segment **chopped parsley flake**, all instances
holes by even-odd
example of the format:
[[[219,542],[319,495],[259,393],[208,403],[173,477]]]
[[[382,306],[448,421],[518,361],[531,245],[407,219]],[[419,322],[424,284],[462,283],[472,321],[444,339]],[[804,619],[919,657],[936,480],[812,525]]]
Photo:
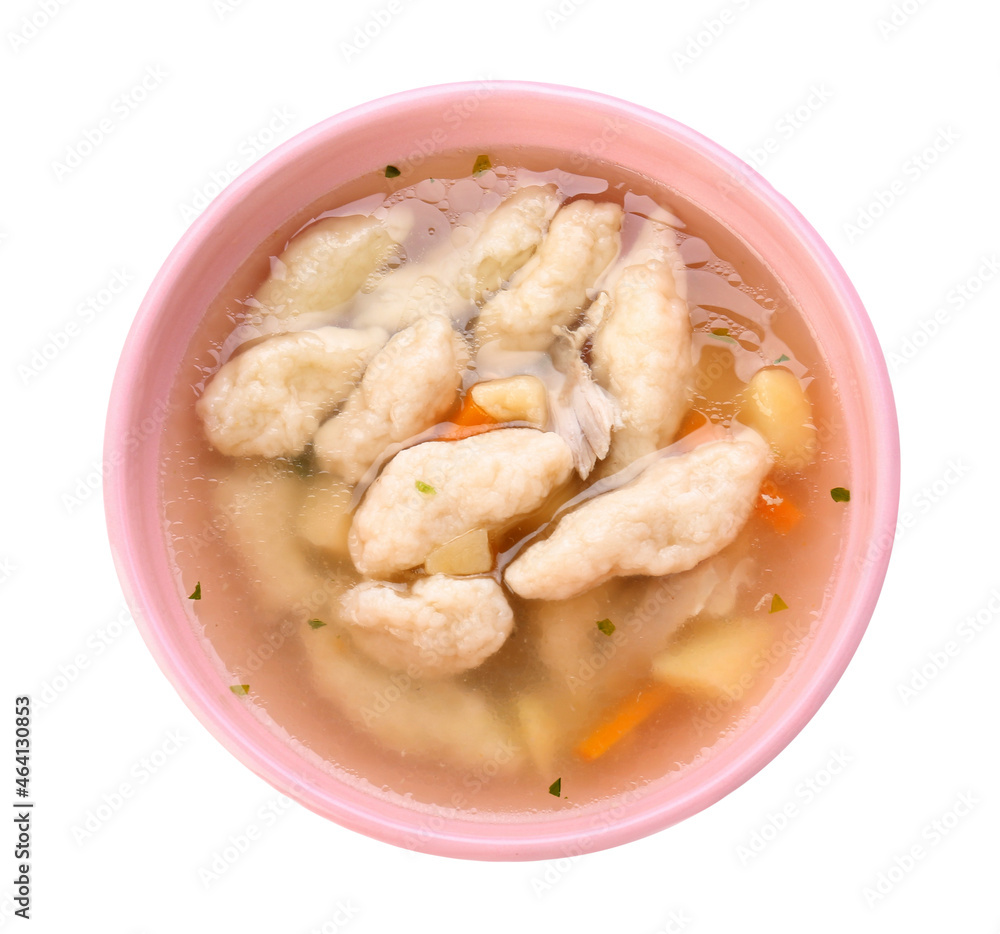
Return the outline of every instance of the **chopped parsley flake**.
[[[311,628],[315,630],[323,627],[327,625],[324,621],[315,618],[309,620],[308,623]]]
[[[312,454],[311,448],[307,450],[297,457],[289,459],[289,464],[298,477],[303,478],[307,478],[313,473]]]
[[[711,335],[717,339],[725,342],[736,343],[735,339],[729,335],[729,329],[725,327],[720,327],[711,329]]]
[[[779,364],[791,360],[788,356],[783,353],[780,357],[775,360],[775,364]]]
[[[478,175],[491,169],[492,165],[490,158],[487,154],[480,154],[476,159],[473,168],[473,175]]]
[[[605,635],[609,636],[613,634],[616,628],[614,624],[609,619],[605,618],[596,623],[597,628]]]
[[[387,165],[384,173],[386,178],[395,178],[401,175],[400,169],[393,165]]]
[[[201,600],[202,597],[200,580],[198,581],[193,591],[189,596],[189,600]]]
[[[416,488],[420,493],[427,494],[436,494],[436,489],[432,486],[421,480],[417,480],[415,483]]]
[[[249,692],[249,684],[237,684],[235,685],[231,685],[229,689],[236,695],[241,696],[246,696]]]
[[[548,792],[554,796],[559,797],[561,793],[561,777],[555,780],[549,787]]]
[[[788,606],[782,598],[776,592],[772,597],[769,613],[776,613],[788,609]]]
[[[851,496],[850,492],[848,489],[841,487],[837,487],[830,490],[833,501],[838,502],[850,502]]]

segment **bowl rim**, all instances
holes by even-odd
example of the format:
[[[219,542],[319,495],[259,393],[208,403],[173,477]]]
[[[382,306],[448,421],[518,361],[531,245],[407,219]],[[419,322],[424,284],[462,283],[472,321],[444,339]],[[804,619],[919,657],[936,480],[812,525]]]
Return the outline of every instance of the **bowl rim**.
[[[596,824],[587,811],[574,818],[534,822],[480,822],[441,817],[441,827],[416,829],[424,812],[391,806],[373,796],[333,793],[301,778],[301,761],[288,743],[284,762],[262,752],[259,743],[217,698],[188,681],[184,659],[162,632],[161,611],[146,585],[131,542],[149,533],[149,516],[139,516],[124,494],[132,473],[127,462],[122,469],[105,473],[104,486],[106,519],[118,576],[138,627],[154,658],[192,712],[227,749],[268,783],[322,816],[379,840],[439,855],[492,860],[553,858],[617,846],[665,828],[706,808],[740,786],[780,753],[818,710],[844,672],[869,623],[883,583],[891,551],[891,540],[861,569],[852,618],[841,624],[835,646],[815,667],[809,683],[772,720],[761,740],[737,756],[723,750],[724,767],[715,770],[697,787],[656,807],[643,805],[642,797],[623,806],[614,820]],[[857,293],[831,249],[798,210],[749,165],[718,144],[676,120],[645,107],[595,91],[547,83],[490,80],[492,93],[582,105],[648,125],[731,174],[806,250],[850,322],[858,356],[866,362],[857,378],[871,401],[869,435],[880,442],[879,456],[872,458],[870,527],[882,537],[895,527],[899,495],[899,435],[889,374],[874,328]],[[119,442],[135,422],[138,395],[129,389],[146,364],[155,317],[178,277],[249,192],[283,172],[297,157],[380,113],[464,99],[482,89],[484,82],[453,82],[403,91],[357,105],[305,129],[258,160],[222,190],[185,231],[152,282],[129,331],[115,375],[105,429],[105,459],[120,455]]]

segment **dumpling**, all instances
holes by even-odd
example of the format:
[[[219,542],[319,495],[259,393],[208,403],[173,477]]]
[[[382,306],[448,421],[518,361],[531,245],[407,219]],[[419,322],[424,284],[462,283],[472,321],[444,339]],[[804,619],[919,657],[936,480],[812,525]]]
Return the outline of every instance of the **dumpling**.
[[[432,250],[418,261],[409,263],[387,275],[371,293],[359,296],[352,313],[355,326],[381,326],[393,331],[409,326],[424,316],[442,313],[461,323],[476,314],[476,305],[486,293],[498,288],[532,256],[560,203],[554,186],[528,186],[514,193],[477,224],[479,231],[469,246],[457,250],[449,243]]]
[[[732,542],[747,520],[771,462],[769,447],[757,433],[747,429],[737,438],[707,442],[685,454],[655,458],[631,483],[594,497],[560,519],[550,537],[528,547],[506,568],[505,581],[517,595],[531,599],[567,599],[616,576],[638,574],[660,576],[688,570]]]
[[[351,625],[352,640],[369,656],[389,669],[406,671],[413,677],[437,677],[457,674],[479,666],[502,646],[513,628],[513,615],[501,588],[492,578],[458,578],[437,574],[419,580],[409,587],[378,582],[365,582],[351,589],[342,600],[342,621]]]
[[[336,705],[347,720],[398,753],[445,761],[460,768],[479,768],[484,761],[492,760],[517,770],[524,758],[513,734],[483,693],[446,680],[422,681],[407,673],[392,673],[368,661],[354,648],[343,631],[333,624],[314,630],[303,624],[300,633],[317,691]]]
[[[388,337],[381,329],[354,330],[330,326],[271,337],[233,357],[217,371],[195,406],[210,442],[220,453],[232,456],[295,457],[302,453],[321,423],[347,396],[371,358]]]
[[[628,593],[619,580],[612,580],[566,600],[547,600],[523,604],[523,620],[518,621],[519,635],[523,632],[535,647],[538,659],[560,685],[569,685],[571,678],[580,678],[580,668],[598,655],[618,652],[617,639],[614,643],[596,626],[597,622],[608,615],[608,606],[620,607],[622,613]],[[615,625],[621,629],[621,619],[616,617]]]
[[[214,486],[211,499],[217,513],[209,532],[222,536],[235,552],[249,580],[257,585],[254,591],[255,601],[262,614],[306,617],[324,615],[349,587],[345,576],[332,574],[312,560],[309,545],[297,535],[296,516],[303,496],[301,481],[289,470],[271,462],[240,462]]]
[[[552,220],[548,233],[535,255],[512,279],[510,287],[497,293],[483,306],[476,325],[476,335],[479,345],[499,338],[506,350],[545,350],[553,341],[553,328],[568,326],[587,303],[589,290],[616,256],[620,247],[620,231],[623,215],[621,207],[613,203],[596,203],[581,199],[562,207]]]
[[[443,314],[456,321],[462,321],[474,315],[475,306],[460,294],[456,287],[458,260],[450,244],[415,262],[407,263],[384,278],[372,292],[358,296],[352,309],[352,322],[357,327],[378,326],[394,332],[407,327],[426,316]]]
[[[622,424],[612,435],[610,455],[601,472],[609,474],[671,443],[688,407],[694,371],[691,322],[688,305],[678,296],[676,263],[673,232],[660,227],[660,249],[646,248],[651,261],[627,266],[617,275],[602,312],[602,316],[593,341],[591,361],[594,378],[620,403]]]
[[[569,446],[557,434],[526,428],[497,429],[458,441],[421,443],[396,454],[370,488],[356,513],[349,538],[352,559],[360,572],[368,576],[388,576],[422,564],[433,550],[472,529],[492,530],[541,506],[552,491],[568,479],[574,462]]]
[[[260,311],[273,321],[267,323],[293,328],[297,316],[329,312],[353,297],[377,271],[384,267],[398,247],[380,222],[374,218],[354,215],[343,217],[329,217],[315,222],[293,238],[286,249],[272,263],[271,273],[254,295]]]
[[[315,459],[321,469],[338,474],[352,484],[357,482],[388,445],[406,440],[438,422],[456,402],[469,356],[465,341],[444,315],[434,315],[420,320],[392,337],[371,360],[358,387],[351,393],[341,411],[321,426],[314,440]]]
[[[523,187],[506,199],[488,216],[481,232],[472,244],[459,276],[459,291],[467,298],[479,303],[486,294],[495,291],[529,260],[541,241],[561,202],[554,185]]]
[[[673,635],[691,618],[702,613],[720,615],[731,610],[737,589],[745,582],[739,566],[723,554],[706,560],[689,571],[665,576],[633,579],[614,578],[569,600],[534,600],[525,607],[527,635],[537,646],[538,658],[559,682],[567,686],[578,704],[621,694],[654,654],[663,650]],[[596,621],[607,616],[616,628],[610,637],[596,626]]]

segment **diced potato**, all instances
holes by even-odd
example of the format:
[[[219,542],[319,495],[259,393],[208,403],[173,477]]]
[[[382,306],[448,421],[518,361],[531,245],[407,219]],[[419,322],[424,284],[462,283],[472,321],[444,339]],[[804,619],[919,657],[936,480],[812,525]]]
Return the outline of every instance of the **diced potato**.
[[[537,377],[529,375],[520,375],[501,379],[486,381],[474,385],[470,391],[473,402],[498,422],[524,421],[543,429],[548,421],[547,396],[545,386]]]
[[[652,671],[655,678],[679,690],[713,698],[721,697],[746,688],[760,671],[754,667],[755,656],[769,649],[776,637],[776,626],[768,620],[748,618],[731,620],[700,620],[692,622],[683,630],[679,640],[667,650],[654,658]]]
[[[315,546],[342,558],[349,558],[348,535],[352,519],[350,512],[352,490],[350,485],[330,474],[321,474],[311,479],[300,510],[297,526],[298,534]]]
[[[427,558],[424,566],[427,574],[468,575],[486,573],[493,569],[493,557],[487,532],[482,529],[473,529],[435,549]]]
[[[790,371],[780,367],[764,367],[753,376],[742,395],[739,416],[740,421],[759,432],[770,444],[780,464],[794,470],[802,469],[813,462],[817,448],[816,430],[812,420],[811,405],[799,381]]]
[[[547,698],[539,692],[521,693],[516,697],[516,713],[521,736],[532,762],[541,776],[555,775],[556,760],[565,736],[565,724],[561,723]]]

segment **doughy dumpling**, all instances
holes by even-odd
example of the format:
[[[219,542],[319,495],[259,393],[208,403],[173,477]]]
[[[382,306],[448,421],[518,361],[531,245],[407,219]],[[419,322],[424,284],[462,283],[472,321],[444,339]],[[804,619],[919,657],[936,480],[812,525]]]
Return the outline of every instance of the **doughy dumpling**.
[[[396,331],[409,326],[424,317],[435,314],[444,314],[456,321],[463,321],[475,313],[475,306],[458,292],[455,283],[458,265],[455,251],[449,246],[418,261],[406,264],[385,277],[371,293],[359,296],[354,305],[352,321],[356,327],[382,327],[390,331]]]
[[[630,243],[598,285],[604,292],[612,292],[622,272],[631,266],[646,265],[665,261],[673,270],[677,296],[687,302],[687,267],[679,249],[676,229],[670,225],[670,215],[664,214],[664,218],[643,218]],[[675,218],[671,218],[675,223],[680,224]]]
[[[478,234],[467,248],[457,250],[449,243],[435,249],[418,261],[409,263],[387,275],[372,292],[358,297],[353,313],[355,326],[381,326],[393,331],[409,326],[424,316],[441,313],[463,323],[476,313],[476,305],[486,292],[495,290],[529,259],[539,244],[559,204],[554,186],[530,186],[512,195],[482,221]]]
[[[352,297],[374,273],[384,266],[397,247],[381,223],[374,218],[354,215],[319,220],[294,237],[286,249],[272,264],[272,272],[254,295],[266,316],[277,318],[284,325],[293,326],[293,319],[299,315],[331,311]]]
[[[733,541],[747,520],[770,465],[769,447],[757,433],[746,429],[738,438],[708,442],[685,454],[654,459],[635,480],[615,490],[598,495],[562,518],[549,538],[529,547],[506,569],[505,581],[516,594],[529,599],[567,599],[616,576],[639,574],[658,576],[689,570]]]
[[[718,616],[732,611],[738,589],[746,583],[744,569],[724,554],[705,560],[689,571],[656,578],[614,579],[568,600],[538,601],[526,605],[529,638],[537,639],[539,660],[581,700],[619,689],[647,665],[651,656],[664,649],[670,638],[692,617],[702,613]],[[616,629],[610,638],[595,626],[596,620],[609,616]]]
[[[527,262],[541,242],[550,222],[561,203],[554,185],[524,187],[507,198],[487,219],[480,234],[472,244],[459,276],[459,290],[464,297],[480,303],[486,293],[495,291]]]
[[[630,265],[617,275],[592,344],[592,370],[598,383],[617,399],[621,407],[622,426],[612,435],[610,456],[601,472],[609,474],[671,443],[687,409],[694,370],[691,323],[688,306],[678,295],[673,232],[661,227],[661,249],[655,259],[643,264]]]
[[[449,766],[463,768],[481,767],[484,761],[493,760],[510,769],[517,769],[524,759],[511,731],[482,693],[448,681],[419,681],[409,674],[391,673],[367,660],[351,646],[347,636],[332,624],[315,630],[303,625],[299,632],[310,664],[313,682],[319,693],[334,703],[348,720],[361,730],[374,736],[387,747],[406,755],[415,755],[447,761]]]
[[[562,207],[552,220],[548,233],[535,255],[514,277],[509,288],[496,294],[482,308],[476,327],[478,344],[499,338],[507,350],[545,350],[553,340],[553,328],[569,325],[588,301],[587,292],[618,253],[623,212],[619,205],[581,200]]]
[[[389,669],[405,670],[413,677],[437,677],[456,674],[477,667],[502,646],[513,626],[513,615],[501,588],[492,578],[456,578],[439,574],[418,580],[411,588],[380,582],[365,582],[350,590],[342,600],[343,621],[352,625],[352,639],[362,651]]]
[[[608,606],[614,606],[618,612],[613,624],[620,629],[630,591],[618,580],[611,580],[586,592],[565,600],[548,600],[525,604],[523,610],[524,618],[518,622],[519,637],[523,626],[527,639],[536,646],[537,658],[562,686],[566,686],[571,678],[579,676],[580,666],[597,654],[610,654],[606,647],[613,646],[616,655],[619,648],[596,626],[597,621],[608,616]]]
[[[313,562],[306,544],[296,533],[296,518],[303,495],[301,482],[292,471],[268,462],[243,462],[238,464],[215,485],[211,499],[218,513],[214,523],[238,555],[247,579],[253,588],[254,602],[264,613],[294,615],[304,618],[321,615],[350,586],[344,578],[333,575]]]
[[[343,401],[355,384],[365,366],[386,339],[386,333],[380,329],[357,330],[329,327],[273,336],[230,359],[214,376],[196,405],[210,443],[223,454],[233,456],[293,457],[301,454],[323,420]]]
[[[314,439],[316,460],[321,469],[336,473],[352,484],[357,482],[389,444],[406,440],[438,422],[456,402],[468,356],[465,340],[444,316],[435,315],[421,319],[392,337],[368,364],[360,384],[350,395],[340,412],[321,426]]]
[[[385,467],[356,512],[350,535],[350,553],[358,570],[366,576],[388,576],[422,564],[434,549],[473,529],[494,530],[515,517],[531,512],[543,504],[550,492],[568,479],[573,463],[571,451],[565,441],[556,434],[527,428],[498,429],[458,441],[421,443],[398,453]]]

